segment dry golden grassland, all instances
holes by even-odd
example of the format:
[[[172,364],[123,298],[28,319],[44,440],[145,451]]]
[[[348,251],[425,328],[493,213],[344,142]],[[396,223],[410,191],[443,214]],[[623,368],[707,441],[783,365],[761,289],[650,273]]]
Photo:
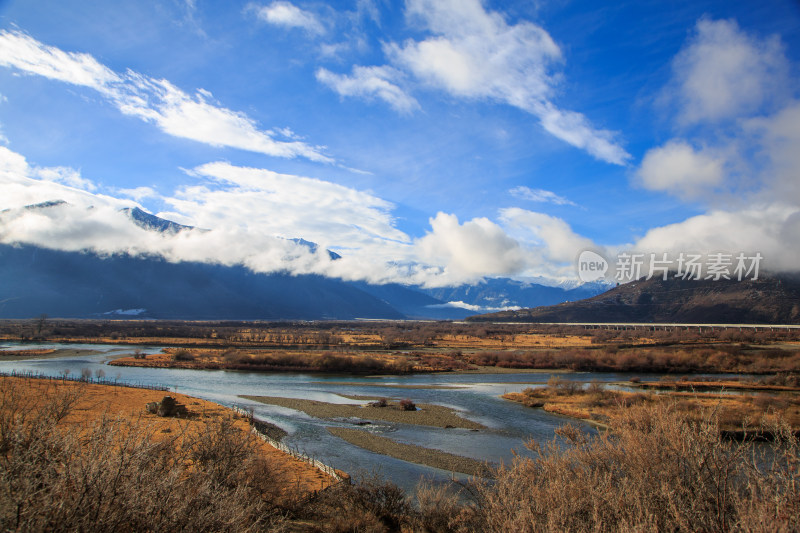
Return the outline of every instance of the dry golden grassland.
[[[519,393],[506,393],[503,398],[554,413],[596,423],[605,426],[622,411],[634,405],[645,404],[670,404],[688,418],[698,420],[705,413],[712,411],[716,414],[721,430],[730,434],[750,433],[755,434],[766,432],[778,422],[786,423],[793,432],[800,432],[800,396],[792,394],[725,394],[718,392],[683,392],[671,391],[662,393],[609,390],[599,383],[591,383],[585,386],[581,383],[552,378],[546,387],[529,388]]]
[[[89,431],[104,419],[118,419],[130,422],[132,430],[149,432],[157,442],[167,442],[178,448],[188,444],[222,423],[248,436],[260,456],[270,463],[275,473],[280,473],[281,482],[294,490],[317,491],[332,483],[333,479],[307,463],[289,456],[250,434],[249,421],[232,411],[215,403],[177,393],[135,388],[93,384],[76,381],[0,377],[4,400],[0,410],[7,410],[15,403],[14,409],[30,412],[41,410],[57,396],[75,398],[64,417],[58,421],[58,426],[66,431],[75,431],[82,434]],[[189,417],[162,417],[146,412],[145,407],[147,402],[159,402],[166,394],[187,406]]]

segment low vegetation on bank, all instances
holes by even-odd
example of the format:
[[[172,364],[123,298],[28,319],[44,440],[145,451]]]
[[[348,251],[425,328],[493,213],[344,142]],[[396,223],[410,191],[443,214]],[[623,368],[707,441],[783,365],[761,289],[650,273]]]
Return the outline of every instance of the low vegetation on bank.
[[[172,346],[167,352],[139,358],[124,358],[116,364],[143,366],[170,366],[188,368],[219,368],[248,370],[399,374],[411,372],[435,372],[473,370],[484,368],[631,372],[684,373],[796,373],[800,365],[800,329],[754,329],[746,327],[673,326],[605,327],[534,324],[469,324],[442,322],[316,322],[309,323],[92,321],[53,320],[41,318],[33,321],[0,321],[0,340],[45,340],[57,342],[109,343]]]
[[[442,346],[407,350],[382,350],[349,348],[343,351],[307,349],[221,348],[200,348],[178,347],[165,348],[163,353],[125,357],[112,361],[112,365],[206,369],[223,369],[276,372],[302,372],[380,374],[475,371],[492,369],[517,370],[558,370],[606,372],[687,374],[692,373],[724,373],[773,374],[797,385],[800,381],[797,371],[800,366],[800,344],[749,345],[718,343],[659,345],[625,345],[575,346],[568,338],[560,348],[520,348],[512,338],[503,349],[485,347],[479,340],[465,338],[443,342]],[[525,342],[534,342],[529,335]],[[454,349],[452,343],[462,347]]]
[[[800,399],[795,395],[722,393],[720,384],[715,392],[701,392],[694,390],[673,391],[664,393],[644,392],[633,392],[608,389],[606,385],[596,382],[585,384],[552,377],[545,387],[527,388],[521,392],[504,394],[503,398],[554,413],[600,424],[607,425],[621,413],[632,406],[669,404],[673,410],[680,412],[688,419],[699,421],[707,410],[714,410],[719,429],[728,436],[763,435],[768,434],[778,421],[782,421],[791,431],[800,434]],[[655,382],[653,386],[666,386],[679,382],[670,380],[666,382]],[[702,382],[710,386],[712,382]]]
[[[82,423],[70,423],[81,398],[80,389],[62,389],[53,382],[32,396],[30,387],[20,387],[8,378],[0,380],[0,523],[6,531],[109,531],[134,530],[204,531],[387,532],[681,531],[795,531],[800,529],[800,449],[787,427],[777,421],[769,450],[721,438],[716,412],[704,410],[699,420],[667,403],[635,405],[613,416],[614,433],[588,436],[568,425],[558,430],[558,441],[528,444],[535,456],[519,458],[496,471],[493,479],[451,485],[423,485],[411,496],[387,481],[371,477],[333,485],[316,493],[295,492],[279,482],[279,471],[259,454],[250,435],[225,420],[211,421],[207,430],[195,434],[164,432],[140,419],[109,415],[92,421],[77,413]]]

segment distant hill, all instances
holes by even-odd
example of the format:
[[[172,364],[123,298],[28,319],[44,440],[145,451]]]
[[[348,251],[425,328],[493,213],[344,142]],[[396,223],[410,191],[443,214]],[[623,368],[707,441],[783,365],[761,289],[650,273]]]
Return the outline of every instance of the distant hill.
[[[638,322],[744,324],[800,324],[800,278],[792,276],[765,276],[757,280],[729,281],[662,279],[641,280],[621,285],[602,294],[584,300],[543,307],[487,314],[470,317],[470,321],[565,322],[634,323]]]
[[[559,286],[553,286],[521,281],[505,278],[492,278],[473,285],[464,285],[431,289],[420,289],[426,294],[444,302],[461,302],[465,304],[496,308],[511,307],[529,307],[558,304],[567,301],[574,301],[584,299],[606,291],[609,287],[599,284],[587,284],[571,288]]]
[[[122,254],[104,258],[92,253],[63,252],[36,247],[0,245],[0,318],[33,318],[43,313],[57,317],[70,318],[125,317],[191,319],[339,319],[372,318],[399,319],[405,316],[385,302],[343,281],[311,275],[297,276],[286,274],[257,274],[241,266],[227,266],[191,262],[171,263],[159,258],[132,257]]]

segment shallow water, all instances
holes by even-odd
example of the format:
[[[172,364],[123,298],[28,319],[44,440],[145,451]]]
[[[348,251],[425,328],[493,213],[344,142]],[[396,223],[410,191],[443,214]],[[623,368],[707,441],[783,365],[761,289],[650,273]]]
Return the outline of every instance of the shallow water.
[[[164,369],[108,366],[107,361],[138,350],[157,354],[161,347],[81,344],[25,344],[5,343],[0,346],[13,349],[60,348],[94,350],[99,353],[84,356],[18,361],[0,361],[0,372],[23,371],[58,376],[68,371],[70,375],[80,375],[85,368],[94,374],[101,369],[107,378],[135,384],[168,386],[173,390],[230,406],[235,404],[253,410],[257,417],[276,424],[290,433],[283,441],[337,468],[352,474],[377,472],[405,488],[413,487],[421,477],[443,480],[451,477],[451,473],[371,453],[330,435],[325,426],[354,427],[351,422],[320,420],[291,409],[244,400],[240,395],[257,395],[312,399],[326,402],[353,403],[345,395],[411,399],[416,403],[439,404],[457,409],[462,416],[488,426],[485,430],[446,429],[380,422],[363,428],[401,442],[424,446],[495,463],[512,461],[515,454],[528,455],[524,446],[529,439],[548,441],[553,439],[555,429],[567,421],[589,432],[595,431],[589,425],[503,400],[498,397],[505,392],[518,392],[527,387],[546,384],[552,373],[470,374],[425,374],[379,377],[209,370]],[[558,373],[565,380],[613,382],[626,381],[631,375],[612,373]],[[438,386],[454,387],[443,389],[382,387],[397,384],[415,387]],[[642,376],[653,379],[658,376]]]

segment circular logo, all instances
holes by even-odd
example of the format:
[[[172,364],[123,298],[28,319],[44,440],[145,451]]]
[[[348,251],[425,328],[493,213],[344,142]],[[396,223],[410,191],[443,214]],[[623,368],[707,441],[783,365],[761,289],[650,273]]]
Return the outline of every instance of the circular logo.
[[[584,250],[579,256],[577,264],[578,275],[581,281],[586,282],[592,282],[603,278],[608,270],[609,265],[605,258],[594,251],[588,250]]]

